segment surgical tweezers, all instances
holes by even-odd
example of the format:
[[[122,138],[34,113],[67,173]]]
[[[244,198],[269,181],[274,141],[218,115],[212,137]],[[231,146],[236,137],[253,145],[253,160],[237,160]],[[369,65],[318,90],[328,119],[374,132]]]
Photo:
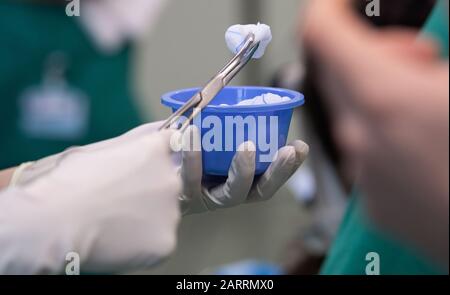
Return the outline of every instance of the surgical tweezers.
[[[259,46],[259,42],[255,42],[255,37],[253,33],[250,33],[245,39],[241,48],[238,52],[219,72],[199,91],[174,113],[165,120],[159,130],[170,128],[186,113],[192,110],[192,112],[186,120],[181,123],[180,131],[182,132],[189,126],[191,122],[201,111],[205,107],[210,103],[213,99],[235,76],[248,62],[252,57]]]

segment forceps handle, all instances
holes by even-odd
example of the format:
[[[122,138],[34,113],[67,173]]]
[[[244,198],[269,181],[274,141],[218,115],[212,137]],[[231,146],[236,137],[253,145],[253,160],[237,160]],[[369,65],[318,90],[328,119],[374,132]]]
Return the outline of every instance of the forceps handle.
[[[249,61],[259,46],[259,42],[254,43],[255,36],[252,32],[246,37],[244,45],[239,51],[206,85],[206,86],[197,93],[175,112],[166,119],[166,120],[158,130],[170,128],[172,124],[176,122],[183,114],[192,109],[192,113],[182,124],[180,131],[184,131],[188,127],[190,123],[211,100],[221,91]],[[197,109],[196,106],[200,106]]]
[[[176,122],[181,116],[192,108],[199,104],[202,98],[200,92],[199,92],[191,98],[182,106],[176,111],[170,115],[158,129],[159,131],[165,129],[170,128],[172,124]],[[190,120],[186,121],[190,123]],[[185,122],[184,121],[183,126]]]
[[[183,133],[193,120],[201,111],[201,108],[198,108],[194,107],[191,114],[182,124],[179,130],[182,134]]]

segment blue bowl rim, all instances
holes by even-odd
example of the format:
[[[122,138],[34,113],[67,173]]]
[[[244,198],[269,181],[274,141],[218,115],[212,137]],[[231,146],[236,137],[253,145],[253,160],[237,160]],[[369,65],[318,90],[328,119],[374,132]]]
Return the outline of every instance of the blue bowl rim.
[[[211,112],[237,112],[260,111],[274,111],[281,110],[292,109],[299,106],[304,104],[304,95],[296,91],[288,89],[282,88],[270,87],[248,86],[226,86],[225,89],[252,89],[266,91],[268,92],[275,91],[279,92],[280,91],[286,92],[293,97],[290,101],[277,103],[273,104],[255,105],[233,106],[226,107],[222,106],[208,105],[204,110]],[[183,102],[176,100],[171,97],[182,92],[190,91],[195,92],[200,90],[200,87],[192,87],[194,88],[189,88],[177,90],[165,93],[161,97],[161,103],[166,106],[177,109],[183,105]]]

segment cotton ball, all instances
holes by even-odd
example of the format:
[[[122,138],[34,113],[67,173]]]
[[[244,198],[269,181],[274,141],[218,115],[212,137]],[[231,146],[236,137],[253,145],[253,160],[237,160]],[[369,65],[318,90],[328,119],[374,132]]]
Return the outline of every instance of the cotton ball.
[[[252,100],[252,102],[253,100],[252,105],[258,105],[265,104],[265,102],[263,96],[257,96],[253,98]]]
[[[236,106],[240,106],[261,105],[267,105],[280,103],[285,102],[287,102],[291,100],[290,98],[286,96],[282,97],[276,94],[272,93],[264,93],[264,94],[248,99],[241,100],[240,102],[235,105]],[[220,106],[228,106],[230,105],[224,104],[220,104]]]
[[[277,95],[272,93],[265,93],[267,94],[263,94],[263,97],[265,104],[270,104],[279,103],[281,100],[280,96]]]
[[[241,106],[244,105],[253,105],[254,102],[253,99],[247,99],[240,101],[237,105]]]
[[[258,24],[239,25],[241,24],[234,25],[228,28],[225,34],[225,40],[228,47],[231,52],[235,54],[241,49],[244,43],[245,38],[252,32],[255,36],[255,42],[260,42],[258,49],[254,52],[253,58],[261,58],[264,54],[266,48],[272,39],[271,28],[267,25],[258,23]]]

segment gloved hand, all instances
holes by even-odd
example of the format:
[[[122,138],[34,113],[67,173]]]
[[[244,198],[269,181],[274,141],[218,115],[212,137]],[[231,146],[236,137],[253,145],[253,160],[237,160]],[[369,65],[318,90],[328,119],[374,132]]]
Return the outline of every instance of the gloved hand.
[[[180,171],[183,181],[183,194],[181,198],[181,203],[182,211],[184,215],[203,212],[217,209],[231,207],[244,203],[256,201],[262,201],[270,199],[276,192],[300,166],[307,156],[309,149],[307,144],[299,140],[297,140],[279,150],[274,160],[264,174],[254,183],[255,160],[256,148],[252,142],[245,142],[240,145],[236,154],[233,159],[226,182],[220,184],[214,183],[202,182],[202,161],[201,152],[195,149],[189,148],[188,144],[200,146],[200,136],[198,130],[195,126],[190,126],[182,136],[182,163]]]
[[[170,253],[175,245],[175,233],[179,218],[178,198],[181,192],[181,181],[178,177],[170,155],[169,140],[171,131],[156,132],[159,123],[144,125],[117,138],[86,146],[72,148],[60,154],[32,163],[24,165],[16,171],[11,187],[0,193],[0,273],[30,274],[35,273],[56,273],[64,271],[66,255],[70,252],[78,252],[81,264],[80,272],[114,272],[150,266]]]

